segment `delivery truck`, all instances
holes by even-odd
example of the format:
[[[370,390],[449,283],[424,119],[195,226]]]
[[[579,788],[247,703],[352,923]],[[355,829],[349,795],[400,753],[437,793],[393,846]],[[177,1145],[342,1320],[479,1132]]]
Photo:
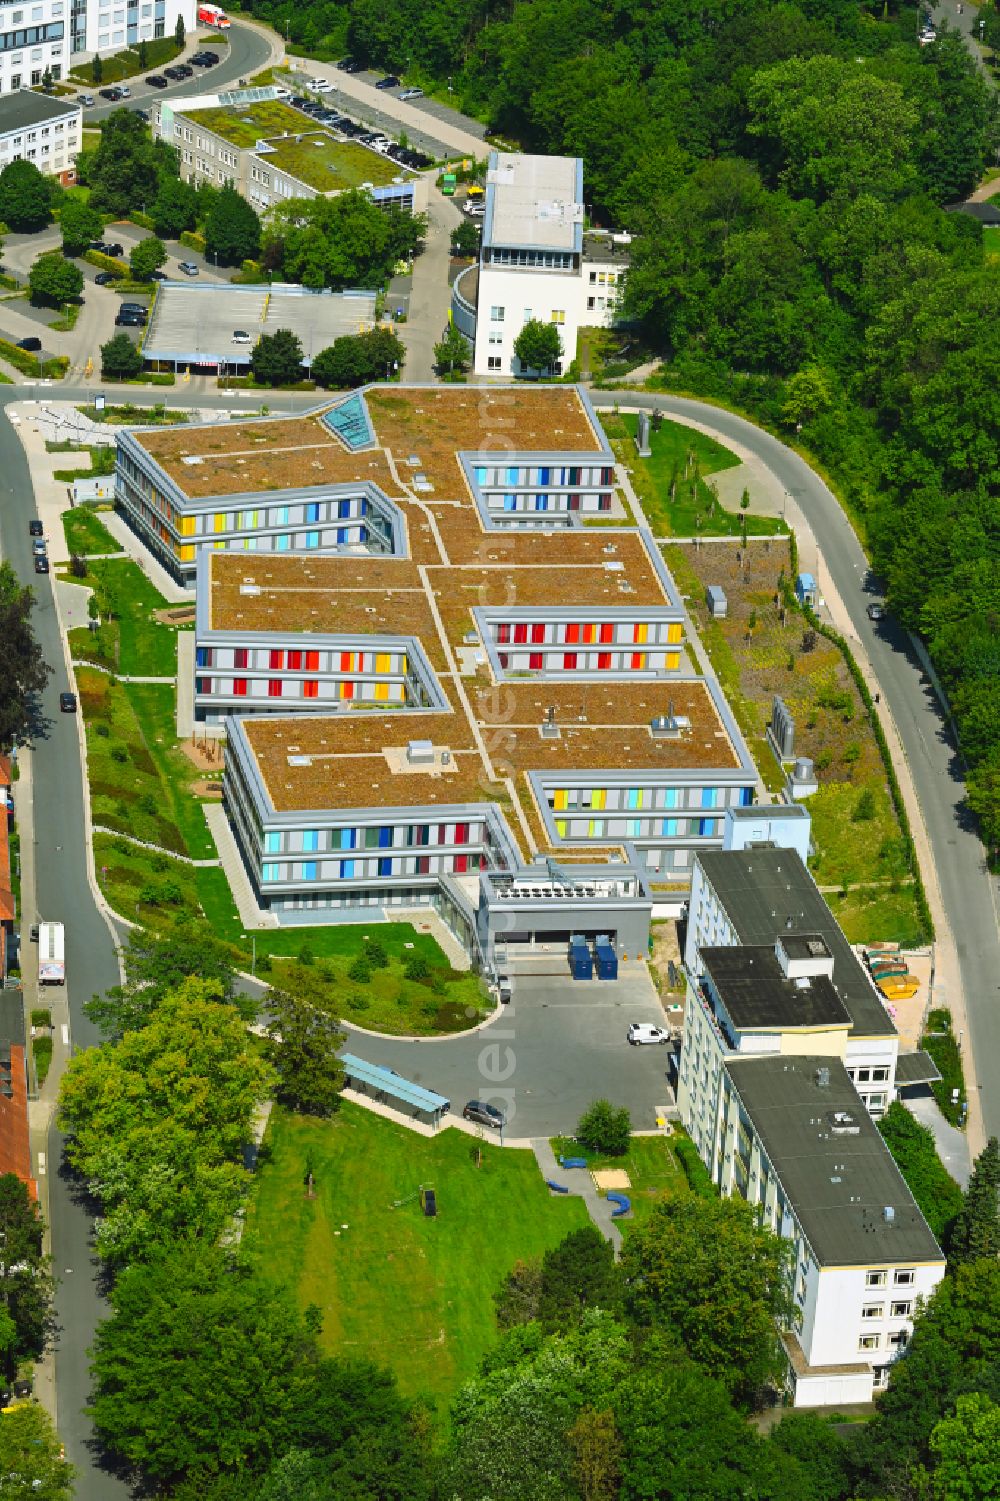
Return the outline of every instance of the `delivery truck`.
[[[64,925],[60,922],[41,922],[39,926],[38,961],[38,979],[40,985],[65,984],[65,968]]]

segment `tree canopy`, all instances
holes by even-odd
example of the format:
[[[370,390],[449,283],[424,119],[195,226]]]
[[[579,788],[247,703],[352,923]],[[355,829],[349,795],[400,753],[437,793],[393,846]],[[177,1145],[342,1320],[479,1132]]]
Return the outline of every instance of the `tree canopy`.
[[[401,340],[387,327],[376,326],[359,334],[342,336],[313,358],[310,374],[323,387],[345,389],[376,381],[389,379],[403,366],[406,352]]]
[[[39,256],[33,263],[29,272],[29,286],[32,302],[58,306],[70,299],[78,297],[83,288],[83,277],[79,267],[58,250]]]
[[[0,1174],[0,1306],[8,1319],[1,1342],[8,1380],[14,1375],[17,1358],[40,1354],[47,1331],[53,1293],[49,1259],[43,1252],[44,1225],[37,1204],[30,1196],[27,1186],[15,1174]]]
[[[266,268],[311,288],[371,287],[379,285],[391,272],[396,262],[414,253],[420,243],[427,223],[423,217],[404,214],[387,214],[362,190],[352,190],[330,198],[292,199],[271,209],[264,232],[263,261]]]
[[[8,752],[15,743],[29,743],[39,724],[37,701],[52,670],[45,662],[31,627],[31,613],[34,606],[34,593],[29,586],[22,587],[10,562],[0,562],[0,698],[0,749]]]
[[[139,375],[145,365],[142,352],[123,330],[101,345],[101,369],[102,377],[108,379],[128,379]]]
[[[153,139],[146,124],[134,110],[123,108],[114,110],[103,122],[99,144],[93,153],[85,155],[84,171],[91,188],[89,203],[94,210],[125,218],[134,208],[144,211],[152,208],[163,178],[177,176],[177,156],[173,148],[163,141]]]
[[[264,1009],[269,1017],[267,1054],[276,1072],[278,1097],[295,1109],[304,1113],[325,1116],[332,1114],[339,1105],[344,1072],[337,1055],[344,1035],[333,1017],[288,992],[270,989]]]
[[[279,329],[273,334],[260,336],[251,356],[251,370],[256,382],[261,385],[278,386],[294,384],[303,378],[303,350],[301,340],[291,330]]]
[[[529,318],[514,341],[514,352],[520,362],[523,370],[549,373],[563,353],[562,341],[557,324]]]
[[[901,1173],[939,1243],[947,1245],[953,1222],[962,1205],[962,1192],[939,1158],[932,1132],[917,1121],[905,1106],[896,1100],[877,1124]]]
[[[0,174],[0,219],[13,231],[20,233],[35,232],[47,224],[51,216],[53,185],[38,169],[32,161],[22,158],[7,163]]]
[[[257,1011],[256,1001],[235,991],[236,972],[230,952],[221,944],[208,937],[201,929],[194,931],[183,925],[176,925],[168,936],[161,936],[143,928],[131,929],[124,949],[125,983],[86,1003],[84,1009],[89,1019],[115,1041],[127,1031],[138,1031],[152,1018],[161,1002],[181,986],[186,979],[194,977],[211,987],[216,999],[233,1003],[245,1020],[253,1020]]]
[[[240,265],[244,261],[255,257],[260,249],[261,231],[260,221],[252,206],[228,183],[219,192],[211,206],[205,224],[205,252],[221,266]]]
[[[57,1434],[45,1409],[36,1400],[16,1403],[4,1416],[0,1426],[0,1473],[3,1477],[3,1495],[14,1501],[71,1501],[74,1491],[75,1469],[64,1458]]]
[[[130,269],[133,277],[138,280],[148,280],[153,272],[163,265],[167,258],[166,248],[158,237],[151,235],[135,243],[130,252]]]
[[[103,230],[103,220],[99,214],[81,199],[67,196],[63,202],[60,213],[60,225],[64,254],[69,256],[78,255],[87,249],[90,242],[99,238]]]

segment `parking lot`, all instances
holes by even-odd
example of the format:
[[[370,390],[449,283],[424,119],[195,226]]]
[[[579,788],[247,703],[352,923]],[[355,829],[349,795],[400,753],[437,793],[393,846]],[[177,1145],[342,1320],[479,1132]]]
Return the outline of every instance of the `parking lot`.
[[[468,1037],[419,1041],[373,1038],[348,1027],[348,1050],[371,1062],[389,1066],[405,1077],[448,1097],[456,1114],[473,1097],[500,1105],[507,1115],[507,1130],[513,1138],[572,1134],[583,1111],[599,1096],[630,1109],[634,1129],[653,1129],[657,1109],[673,1100],[667,1084],[668,1046],[631,1047],[626,1040],[627,1026],[634,1021],[663,1025],[664,1012],[643,965],[625,966],[618,982],[576,982],[566,977],[515,978],[513,1001],[493,1024]]]

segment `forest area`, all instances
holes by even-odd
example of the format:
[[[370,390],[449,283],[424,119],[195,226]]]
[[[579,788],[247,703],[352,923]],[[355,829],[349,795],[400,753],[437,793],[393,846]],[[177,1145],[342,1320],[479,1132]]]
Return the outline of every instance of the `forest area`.
[[[997,456],[1000,260],[986,254],[980,224],[947,208],[964,198],[996,163],[1000,134],[994,84],[944,23],[930,46],[916,44],[924,6],[833,0],[658,0],[641,6],[580,0],[352,0],[346,7],[322,0],[301,6],[290,21],[293,44],[322,56],[352,55],[425,82],[450,80],[456,101],[527,150],[582,155],[590,217],[636,235],[625,313],[665,364],[665,387],[724,401],[795,440],[829,472],[862,535],[897,619],[924,637],[951,701],[969,774],[968,800],[994,853],[1000,845],[1000,466]],[[250,0],[253,13],[283,26],[286,11],[273,0]],[[987,38],[1000,34],[1000,18],[993,3],[983,6]]]

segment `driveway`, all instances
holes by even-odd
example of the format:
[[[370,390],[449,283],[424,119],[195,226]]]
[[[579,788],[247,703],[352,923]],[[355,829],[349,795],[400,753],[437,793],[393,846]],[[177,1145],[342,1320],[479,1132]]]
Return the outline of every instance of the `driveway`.
[[[667,1046],[631,1047],[626,1040],[627,1025],[634,1020],[663,1024],[663,1009],[642,966],[616,982],[575,982],[567,977],[516,978],[513,1000],[495,1023],[467,1037],[423,1041],[375,1038],[348,1028],[347,1049],[370,1062],[391,1067],[405,1077],[448,1097],[457,1114],[471,1097],[496,1103],[507,1112],[509,1135],[519,1138],[572,1134],[583,1111],[598,1097],[630,1109],[634,1129],[653,1129],[657,1110],[672,1100],[666,1080]]]

